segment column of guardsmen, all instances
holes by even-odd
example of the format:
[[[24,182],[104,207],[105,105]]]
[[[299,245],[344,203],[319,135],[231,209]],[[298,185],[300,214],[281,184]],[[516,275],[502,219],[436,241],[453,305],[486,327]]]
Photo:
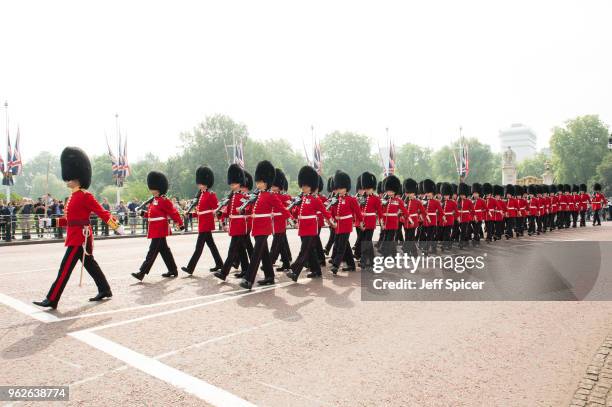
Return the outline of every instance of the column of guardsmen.
[[[198,235],[193,254],[182,270],[190,275],[196,272],[204,247],[208,247],[215,265],[210,270],[216,278],[225,281],[233,268],[239,270],[233,275],[241,279],[240,287],[252,289],[259,269],[263,270],[264,278],[257,281],[259,285],[275,284],[274,263],[279,256],[282,264],[275,269],[296,282],[303,268],[309,269],[308,278],[319,278],[329,261],[330,271],[335,275],[340,271],[371,270],[376,250],[383,256],[394,255],[398,247],[413,256],[451,250],[455,246],[460,249],[501,240],[544,234],[559,229],[586,227],[587,210],[592,210],[592,226],[601,226],[600,211],[608,205],[599,184],[594,184],[592,193],[588,194],[586,184],[527,185],[454,184],[426,179],[419,182],[409,178],[401,182],[397,176],[390,175],[377,182],[376,176],[367,170],[356,178],[356,194],[351,195],[351,177],[341,169],[327,179],[325,192],[323,178],[310,166],[301,167],[297,176],[300,193],[292,198],[288,193],[288,181],[284,172],[268,161],[260,161],[253,176],[234,163],[228,167],[226,181],[230,191],[220,202],[213,191],[214,175],[209,167],[201,166],[194,172],[198,193],[187,212],[193,210],[198,220]],[[99,294],[89,299],[96,302],[112,296],[111,289],[100,267],[93,257],[93,239],[89,217],[94,213],[120,234],[124,231],[110,213],[102,208],[87,190],[91,182],[91,165],[86,153],[75,147],[66,147],[61,156],[62,177],[72,191],[62,218],[40,220],[46,224],[66,228],[66,252],[57,276],[44,300],[33,302],[39,306],[56,308],[73,269],[79,259],[96,283]],[[153,196],[137,209],[148,223],[149,249],[139,270],[131,276],[143,281],[160,253],[168,271],[161,275],[169,278],[178,276],[178,269],[166,238],[173,233],[169,219],[177,230],[184,230],[182,218],[166,195],[170,183],[163,173],[153,171],[148,174],[147,185]],[[213,235],[217,221],[230,238],[229,248],[224,262],[217,248]],[[287,225],[295,227],[302,244],[296,257],[292,255],[286,232]],[[321,229],[329,225],[329,237],[325,247],[321,240]],[[357,234],[352,247],[349,240],[353,229]],[[379,231],[376,246],[373,242],[377,227]],[[269,235],[273,236],[270,249],[267,244]]]

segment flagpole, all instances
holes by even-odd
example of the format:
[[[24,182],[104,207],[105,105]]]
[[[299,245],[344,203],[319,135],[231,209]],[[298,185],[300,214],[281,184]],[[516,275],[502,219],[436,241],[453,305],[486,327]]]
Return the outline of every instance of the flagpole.
[[[5,167],[7,172],[7,178],[6,193],[7,205],[8,207],[11,199],[11,193],[10,182],[8,178],[8,174],[10,171],[9,165],[12,158],[8,156],[7,162]],[[8,107],[8,103],[6,100],[4,105],[5,109],[6,131],[7,137],[8,141],[10,136],[9,131],[9,122]],[[8,154],[8,149],[7,151],[7,156]]]
[[[121,168],[118,168],[117,175],[116,186],[117,184],[116,195],[116,207],[118,207],[120,203],[121,175]],[[116,124],[116,132],[118,139],[118,154],[117,158],[118,162],[118,166],[119,166],[121,153],[121,142],[119,128],[119,124],[118,113],[115,114]]]
[[[459,183],[460,183],[464,182],[464,178],[463,174],[462,176],[464,163],[463,162],[464,159],[463,154],[463,143],[462,130],[462,126],[460,126],[459,131],[459,155],[458,153],[459,159],[459,169],[458,173],[459,177]]]

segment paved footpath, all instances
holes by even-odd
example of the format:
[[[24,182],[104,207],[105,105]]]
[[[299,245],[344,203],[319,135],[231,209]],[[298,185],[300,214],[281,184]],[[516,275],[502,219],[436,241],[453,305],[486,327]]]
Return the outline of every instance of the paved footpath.
[[[310,280],[303,275],[295,284],[279,273],[276,287],[243,291],[231,276],[225,284],[210,276],[211,258],[206,250],[194,276],[181,275],[175,279],[162,279],[163,263],[159,258],[150,274],[141,284],[130,276],[144,258],[148,243],[145,239],[116,239],[96,242],[95,255],[112,285],[114,298],[96,305],[86,300],[97,290],[85,272],[82,288],[78,286],[79,265],[68,283],[58,311],[43,311],[31,305],[31,300],[42,299],[55,275],[64,250],[61,244],[0,247],[0,385],[70,385],[70,402],[61,405],[127,406],[162,405],[369,406],[373,405],[466,406],[546,406],[611,404],[612,360],[612,303],[601,301],[557,302],[473,302],[361,301],[359,272],[333,275],[324,269],[324,279]],[[612,241],[612,224],[596,228],[571,229],[538,237],[498,242],[490,247],[492,252],[539,240]],[[194,235],[172,236],[168,241],[180,267],[186,263],[196,242]],[[221,253],[226,254],[229,240],[223,235],[215,235]],[[611,278],[610,259],[603,258],[601,273]],[[297,254],[299,239],[292,230],[289,237],[293,252]],[[5,403],[0,405],[40,405],[32,402]]]

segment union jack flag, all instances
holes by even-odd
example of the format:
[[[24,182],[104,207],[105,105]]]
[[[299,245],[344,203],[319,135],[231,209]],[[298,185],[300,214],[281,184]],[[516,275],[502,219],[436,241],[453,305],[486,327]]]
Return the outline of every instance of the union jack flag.
[[[22,163],[20,149],[20,132],[18,127],[17,134],[15,142],[15,146],[12,157],[11,161],[9,161],[9,172],[10,170],[13,176],[22,175]]]
[[[314,146],[313,157],[313,167],[320,176],[322,173],[322,164],[321,151],[320,144],[318,140],[315,140]]]
[[[127,154],[127,136],[126,136],[121,159],[123,164],[121,169],[122,173],[122,177],[124,178],[128,177],[131,173],[130,167],[128,163]]]
[[[245,167],[244,155],[243,148],[242,140],[240,140],[240,142],[234,146],[234,156],[233,163],[238,165],[240,168],[244,169]]]
[[[107,142],[108,154],[111,161],[113,178],[117,178],[118,176],[118,161],[111,149],[110,145],[107,137]]]
[[[469,173],[469,150],[468,145],[463,143],[462,139],[459,145],[458,153],[454,155],[455,162],[458,175],[463,178],[467,177]]]
[[[389,159],[388,163],[387,174],[385,175],[393,175],[395,172],[396,167],[395,160],[395,147],[393,141],[389,140]]]

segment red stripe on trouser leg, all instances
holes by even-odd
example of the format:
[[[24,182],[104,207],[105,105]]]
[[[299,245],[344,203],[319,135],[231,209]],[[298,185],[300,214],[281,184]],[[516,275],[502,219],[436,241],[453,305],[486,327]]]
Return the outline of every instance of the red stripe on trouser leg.
[[[59,278],[56,285],[55,285],[51,295],[49,299],[51,301],[55,301],[58,293],[71,267],[72,262],[77,250],[81,246],[73,246],[70,255],[65,263]]]

